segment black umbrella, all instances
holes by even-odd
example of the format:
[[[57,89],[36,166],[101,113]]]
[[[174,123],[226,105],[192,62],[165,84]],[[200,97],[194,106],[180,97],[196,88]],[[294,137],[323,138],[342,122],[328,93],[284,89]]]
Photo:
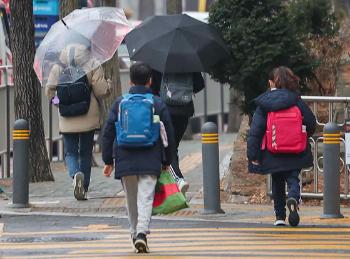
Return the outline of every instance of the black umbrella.
[[[131,60],[142,61],[147,63],[154,69],[163,72],[175,73],[196,72],[208,72],[212,66],[216,64],[223,59],[229,57],[228,51],[218,32],[212,26],[197,20],[185,14],[178,15],[154,16],[146,20],[128,34],[125,39]]]

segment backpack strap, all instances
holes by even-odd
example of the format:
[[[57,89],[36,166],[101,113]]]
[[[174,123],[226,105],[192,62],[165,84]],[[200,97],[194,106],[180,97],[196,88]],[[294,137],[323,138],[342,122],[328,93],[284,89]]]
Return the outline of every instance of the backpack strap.
[[[129,100],[132,96],[132,94],[125,94],[121,97],[123,97],[122,100]]]
[[[131,100],[129,99],[137,97],[146,99],[151,102],[153,103],[153,94],[150,93],[146,94],[129,94],[131,93],[123,95],[123,100]]]
[[[153,94],[149,93],[147,94],[145,94],[146,99],[151,102],[153,103]]]

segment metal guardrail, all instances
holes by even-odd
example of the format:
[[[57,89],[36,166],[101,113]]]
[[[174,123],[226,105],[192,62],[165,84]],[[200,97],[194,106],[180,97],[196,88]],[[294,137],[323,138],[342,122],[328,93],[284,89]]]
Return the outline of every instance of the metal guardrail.
[[[14,90],[8,76],[8,70],[12,69],[12,66],[0,66],[0,71],[4,77],[3,83],[0,87],[0,105],[6,104],[6,107],[0,109],[2,112],[0,116],[1,121],[5,122],[0,127],[0,159],[1,163],[0,167],[1,171],[0,178],[7,178],[11,177],[11,158],[12,152],[11,125],[13,124],[15,115],[12,107],[14,107]],[[43,117],[44,121],[46,146],[50,160],[52,160],[53,143],[57,143],[57,160],[63,160],[63,145],[61,137],[58,132],[58,117],[56,109],[51,106],[44,94],[44,90],[42,87],[42,100],[41,98]]]
[[[2,65],[4,66],[0,66],[0,72],[3,72],[5,85],[6,89],[6,151],[5,155],[3,154],[2,153],[0,157],[1,159],[2,178],[4,178],[6,172],[6,177],[10,177],[10,155],[11,151],[10,142],[11,141],[10,130],[10,86],[8,78],[8,70],[12,69],[12,65]]]
[[[336,122],[341,129],[341,139],[340,150],[341,148],[340,167],[341,177],[343,180],[344,184],[341,189],[341,199],[350,199],[349,188],[349,174],[350,168],[345,163],[345,140],[343,128],[345,123],[345,119],[349,118],[350,101],[350,97],[337,97],[315,96],[302,96],[302,98],[306,103],[310,104],[310,107],[315,115],[318,127],[323,127],[328,122]],[[319,198],[323,198],[323,191],[320,186],[320,184],[323,179],[323,170],[322,166],[323,158],[322,153],[323,141],[322,130],[320,134],[316,134],[308,139],[310,142],[314,159],[314,167],[303,169],[301,173],[301,177],[300,181],[302,193],[301,192],[302,197]],[[270,174],[267,179],[267,192],[270,196],[272,192],[272,183]],[[303,189],[303,182],[308,183],[312,183],[312,191],[304,192]],[[320,108],[319,105],[323,105],[322,112]]]

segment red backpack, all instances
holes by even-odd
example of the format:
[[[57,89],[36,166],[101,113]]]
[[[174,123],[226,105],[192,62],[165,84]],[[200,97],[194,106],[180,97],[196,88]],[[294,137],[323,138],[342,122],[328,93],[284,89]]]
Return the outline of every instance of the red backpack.
[[[262,146],[262,150],[266,149],[272,153],[289,153],[296,154],[305,151],[307,142],[307,136],[306,127],[302,123],[303,118],[301,112],[297,106],[293,106],[286,109],[270,112],[268,113],[267,117],[267,121],[266,132],[263,141]]]

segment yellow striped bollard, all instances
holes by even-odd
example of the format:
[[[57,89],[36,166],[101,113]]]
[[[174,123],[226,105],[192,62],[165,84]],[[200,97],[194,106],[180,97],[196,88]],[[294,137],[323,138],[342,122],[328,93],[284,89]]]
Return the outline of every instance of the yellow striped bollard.
[[[218,129],[215,123],[211,122],[206,122],[202,127],[201,133],[202,139],[202,152],[203,174],[203,186],[204,208],[204,214],[208,214],[225,213],[221,208],[220,201],[220,186],[219,163],[219,140]]]
[[[323,135],[323,165],[324,171],[323,206],[323,214],[320,218],[342,218],[343,216],[340,212],[340,168],[339,164],[340,156],[340,130],[337,124],[333,122],[329,122],[324,126]]]
[[[29,126],[28,121],[21,119],[15,121],[12,135],[13,137],[13,199],[12,206],[16,208],[23,208],[28,207],[29,201],[29,154],[28,154],[30,134]]]

